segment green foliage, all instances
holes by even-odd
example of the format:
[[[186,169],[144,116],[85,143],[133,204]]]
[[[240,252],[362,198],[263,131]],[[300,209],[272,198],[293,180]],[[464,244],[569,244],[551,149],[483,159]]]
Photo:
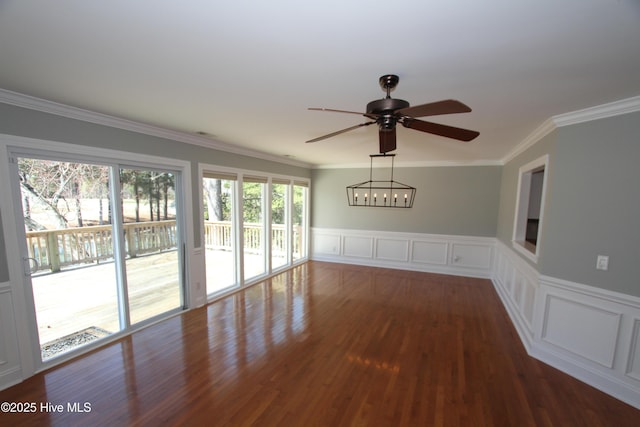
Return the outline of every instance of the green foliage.
[[[305,187],[294,185],[293,190],[293,224],[300,225],[304,224],[304,202],[305,196],[307,189]]]
[[[286,192],[287,186],[283,184],[272,184],[272,224],[285,224],[286,213],[285,209],[286,199]]]
[[[261,223],[263,216],[263,194],[265,185],[261,183],[249,182],[244,182],[243,187],[243,218],[246,223]]]

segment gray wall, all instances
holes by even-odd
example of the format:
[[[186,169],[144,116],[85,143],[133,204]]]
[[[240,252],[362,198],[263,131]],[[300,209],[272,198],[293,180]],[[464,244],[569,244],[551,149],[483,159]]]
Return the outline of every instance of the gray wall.
[[[538,265],[534,265],[539,272],[544,275],[640,297],[640,247],[638,243],[640,239],[640,169],[637,164],[640,159],[640,113],[633,113],[559,128],[504,166],[500,202],[497,237],[510,247],[512,237],[519,167],[545,154],[550,156],[545,210],[541,234]],[[609,271],[600,271],[595,268],[597,255],[609,255]]]
[[[311,223],[315,227],[372,230],[494,237],[496,232],[501,170],[499,166],[450,167],[394,168],[394,180],[416,187],[417,191],[414,206],[410,209],[370,208],[348,206],[345,186],[369,180],[369,169],[317,169],[312,172],[312,216]],[[374,169],[374,179],[390,179],[389,169]]]
[[[640,296],[640,166],[640,112],[559,128],[554,173],[553,190],[548,200],[548,220],[545,224],[542,251],[540,255],[540,269],[543,274],[628,294]],[[595,270],[596,260],[598,254],[609,256],[609,271]]]
[[[68,143],[173,158],[191,162],[193,200],[197,202],[197,189],[201,185],[198,180],[198,162],[263,172],[308,178],[311,174],[310,169],[216,150],[166,139],[77,120],[0,103],[0,134],[6,134]],[[193,208],[194,240],[196,246],[200,246],[200,221],[198,209]],[[0,236],[0,267],[7,261],[4,251],[3,236]]]

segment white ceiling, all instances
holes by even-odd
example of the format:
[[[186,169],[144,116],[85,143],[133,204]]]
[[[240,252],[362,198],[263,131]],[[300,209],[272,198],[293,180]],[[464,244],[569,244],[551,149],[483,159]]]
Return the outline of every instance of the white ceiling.
[[[398,74],[401,81],[391,97],[404,99],[415,105],[450,98],[461,100],[474,110],[470,113],[434,117],[427,120],[480,131],[480,136],[468,144],[399,127],[396,163],[422,163],[487,164],[498,162],[551,116],[640,95],[640,0],[399,0],[380,2],[373,0],[272,1],[150,0],[0,0],[0,88],[73,106],[188,133],[207,132],[214,140],[318,165],[368,164],[368,154],[377,152],[377,129],[373,125],[309,145],[305,141],[367,120],[356,115],[308,111],[307,107],[324,107],[363,112],[368,101],[385,97],[377,82],[381,74]]]

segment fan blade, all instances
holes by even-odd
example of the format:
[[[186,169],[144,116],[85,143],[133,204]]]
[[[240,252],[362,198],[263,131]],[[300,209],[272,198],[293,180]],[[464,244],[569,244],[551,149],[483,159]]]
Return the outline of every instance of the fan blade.
[[[333,112],[344,113],[361,115],[365,115],[366,114],[361,112],[357,112],[342,110],[333,109],[323,108],[308,108],[308,110],[315,111]]]
[[[464,129],[440,124],[431,122],[428,122],[416,119],[409,118],[402,121],[403,126],[420,131],[434,134],[463,141],[471,141],[479,135],[479,132]]]
[[[471,108],[459,101],[451,99],[414,106],[412,106],[398,110],[394,113],[412,117],[420,117],[438,115],[458,113],[470,112]]]
[[[367,122],[360,124],[344,129],[335,132],[310,140],[306,141],[306,143],[310,143],[315,142],[329,138],[349,131],[357,128],[370,125],[377,122],[373,121],[370,121],[372,122]]]
[[[396,131],[395,126],[393,129],[383,130],[379,130],[379,143],[380,153],[383,154],[396,149]]]

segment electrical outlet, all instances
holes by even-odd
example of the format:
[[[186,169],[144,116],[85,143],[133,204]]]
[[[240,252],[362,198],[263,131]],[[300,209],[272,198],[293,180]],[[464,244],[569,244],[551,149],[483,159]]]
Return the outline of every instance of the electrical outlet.
[[[599,270],[607,271],[608,267],[609,257],[607,256],[602,255],[598,255],[597,259],[596,268]]]

